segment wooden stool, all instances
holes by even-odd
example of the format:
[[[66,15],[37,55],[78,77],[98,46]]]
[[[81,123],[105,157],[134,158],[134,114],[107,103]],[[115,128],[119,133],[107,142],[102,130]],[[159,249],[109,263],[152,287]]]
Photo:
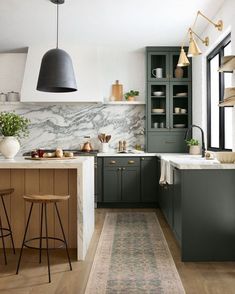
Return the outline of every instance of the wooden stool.
[[[6,251],[4,238],[8,236],[10,236],[13,250],[13,251],[15,255],[15,248],[14,244],[12,231],[9,219],[6,208],[4,200],[4,198],[2,197],[12,194],[14,191],[13,187],[8,189],[1,189],[0,191],[0,195],[4,211],[6,220],[7,220],[8,228],[4,228],[3,229],[1,215],[0,218],[0,237],[2,240],[3,250],[5,262],[5,264],[7,264]]]
[[[61,241],[65,244],[70,270],[72,270],[71,260],[69,255],[67,242],[65,236],[64,230],[62,224],[59,212],[57,205],[57,202],[65,201],[69,199],[69,195],[64,196],[48,195],[23,195],[24,200],[31,203],[29,214],[22,243],[19,259],[17,267],[16,274],[18,274],[22,255],[23,247],[34,249],[39,249],[39,263],[41,263],[41,250],[44,249],[47,251],[47,257],[48,271],[49,283],[51,282],[50,265],[49,252],[48,243],[48,239],[53,240]],[[52,204],[50,203],[54,204],[63,236],[63,239],[48,236],[47,215],[47,204]],[[41,204],[41,208],[40,231],[40,237],[33,238],[26,240],[26,237],[31,216],[32,211],[34,204]],[[27,245],[27,243],[34,240],[39,240],[39,247],[35,247]],[[43,214],[45,210],[45,230],[46,236],[44,237],[42,236],[43,220]],[[46,241],[46,248],[42,248],[42,241],[44,238]]]

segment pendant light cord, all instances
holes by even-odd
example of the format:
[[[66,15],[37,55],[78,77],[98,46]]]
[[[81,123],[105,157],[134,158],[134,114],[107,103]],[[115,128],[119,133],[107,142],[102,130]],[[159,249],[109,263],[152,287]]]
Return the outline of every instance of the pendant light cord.
[[[59,36],[59,5],[57,0],[57,30],[56,43],[56,47],[58,50]]]

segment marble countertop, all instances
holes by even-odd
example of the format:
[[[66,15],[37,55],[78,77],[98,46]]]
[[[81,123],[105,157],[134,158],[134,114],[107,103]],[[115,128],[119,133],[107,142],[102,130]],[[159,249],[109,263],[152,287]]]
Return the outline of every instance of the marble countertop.
[[[188,156],[186,157],[178,157],[172,158],[172,156],[169,160],[169,162],[172,166],[182,170],[197,169],[209,170],[214,169],[235,169],[235,164],[222,164],[216,159],[212,159],[208,160],[204,158],[195,156]]]
[[[142,156],[144,157],[149,156],[149,157],[153,156],[157,156],[156,153],[139,152],[135,153],[130,152],[126,153],[118,153],[114,151],[110,151],[112,152],[102,153],[98,153],[97,156],[100,157],[142,157]]]
[[[0,168],[26,168],[24,169],[30,168],[34,168],[38,169],[43,168],[72,168],[76,168],[81,165],[87,161],[93,161],[94,163],[94,157],[90,156],[82,156],[73,159],[61,160],[49,160],[51,159],[39,161],[41,160],[27,160],[23,157],[16,157],[12,160],[1,158],[0,159]]]

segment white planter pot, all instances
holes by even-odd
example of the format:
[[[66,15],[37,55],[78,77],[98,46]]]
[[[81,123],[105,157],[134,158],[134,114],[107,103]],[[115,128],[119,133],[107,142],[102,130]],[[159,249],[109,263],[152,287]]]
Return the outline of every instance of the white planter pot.
[[[20,145],[18,139],[12,136],[8,136],[10,137],[5,137],[1,140],[0,145],[0,151],[4,156],[7,159],[13,159],[20,149]]]
[[[190,146],[189,150],[189,154],[194,155],[200,155],[201,153],[201,147],[198,145],[194,145],[196,146]]]

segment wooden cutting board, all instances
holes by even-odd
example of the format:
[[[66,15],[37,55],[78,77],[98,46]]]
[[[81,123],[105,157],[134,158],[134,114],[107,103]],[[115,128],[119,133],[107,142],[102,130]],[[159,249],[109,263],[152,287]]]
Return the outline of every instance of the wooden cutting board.
[[[123,98],[123,85],[118,83],[120,82],[117,80],[116,79],[116,83],[112,85],[112,96],[115,97],[115,101],[121,101]]]
[[[25,157],[26,160],[34,160],[38,161],[49,160],[62,160],[75,159],[79,157],[61,157],[63,158],[55,157],[47,158],[41,157],[43,158],[38,157],[38,158]]]

